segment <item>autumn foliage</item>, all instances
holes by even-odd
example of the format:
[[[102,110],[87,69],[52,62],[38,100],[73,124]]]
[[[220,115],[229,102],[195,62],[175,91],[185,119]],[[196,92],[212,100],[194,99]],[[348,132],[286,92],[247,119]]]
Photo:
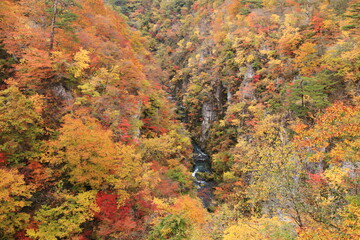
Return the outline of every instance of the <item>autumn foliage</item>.
[[[160,0],[156,1],[144,0],[1,0],[0,5],[0,213],[0,239],[75,240],[106,239],[192,240],[225,239],[356,239],[360,236],[359,164],[360,140],[359,0]],[[194,167],[192,142],[196,142],[211,158],[211,172],[198,172],[203,178],[197,185],[211,183],[213,187],[202,193],[210,196],[212,203],[206,210],[199,198],[191,171]]]

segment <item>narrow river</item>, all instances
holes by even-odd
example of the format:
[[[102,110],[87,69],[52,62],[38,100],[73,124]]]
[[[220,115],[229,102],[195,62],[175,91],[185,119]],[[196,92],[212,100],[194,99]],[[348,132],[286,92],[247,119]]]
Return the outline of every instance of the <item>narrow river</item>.
[[[192,175],[195,180],[195,184],[197,188],[198,196],[202,201],[205,208],[209,209],[212,205],[213,194],[215,183],[212,179],[211,162],[209,155],[205,154],[196,143],[193,143],[193,149],[194,147],[193,155],[194,169]]]

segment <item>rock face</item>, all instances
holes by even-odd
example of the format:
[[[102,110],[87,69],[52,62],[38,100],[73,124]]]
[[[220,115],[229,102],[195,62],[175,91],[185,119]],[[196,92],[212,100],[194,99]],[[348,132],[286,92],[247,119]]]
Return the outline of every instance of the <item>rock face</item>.
[[[211,84],[213,91],[209,97],[209,100],[203,103],[202,108],[202,122],[201,129],[200,144],[202,148],[206,148],[206,143],[209,137],[209,131],[211,127],[211,123],[221,116],[226,110],[225,104],[230,102],[233,97],[229,86],[225,87],[221,83],[218,79],[214,79]],[[249,64],[247,64],[244,76],[242,81],[239,87],[238,92],[239,96],[243,99],[247,99],[251,100],[255,99],[255,87],[253,82],[255,74],[253,67]]]
[[[246,71],[242,82],[239,90],[243,99],[255,99],[255,95],[254,93],[255,87],[254,87],[252,82],[255,75],[255,73],[253,67],[249,64],[247,64]]]
[[[203,119],[201,129],[201,134],[200,139],[201,145],[204,145],[206,141],[208,138],[208,132],[210,128],[211,124],[211,122],[215,120],[216,116],[216,114],[213,101],[204,102],[204,103],[202,107],[202,117]]]
[[[226,89],[226,93],[227,99],[226,100],[228,101],[226,101],[228,105],[230,103],[233,96],[232,92],[231,91],[230,86],[227,86]]]
[[[72,101],[73,99],[73,97],[70,90],[68,90],[61,84],[59,84],[52,87],[52,92],[53,90],[54,95],[62,100],[68,101]]]

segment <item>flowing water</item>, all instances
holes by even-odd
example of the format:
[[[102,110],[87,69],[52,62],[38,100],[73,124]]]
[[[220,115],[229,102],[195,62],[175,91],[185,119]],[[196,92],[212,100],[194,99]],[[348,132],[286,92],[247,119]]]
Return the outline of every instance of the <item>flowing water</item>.
[[[204,207],[209,209],[212,204],[213,193],[215,185],[215,182],[212,180],[211,161],[209,156],[203,152],[197,144],[193,143],[194,150],[193,153],[194,169],[192,175],[195,180],[195,184],[197,188],[198,196],[203,202]]]

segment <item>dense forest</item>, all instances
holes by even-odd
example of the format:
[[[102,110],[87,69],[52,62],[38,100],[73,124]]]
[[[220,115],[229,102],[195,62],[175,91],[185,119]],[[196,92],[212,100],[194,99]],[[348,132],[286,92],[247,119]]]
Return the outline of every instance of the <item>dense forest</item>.
[[[257,240],[262,239],[285,240],[295,239],[310,240],[360,239],[360,0],[0,0],[0,240],[55,240],[60,239],[83,240],[166,240]]]

